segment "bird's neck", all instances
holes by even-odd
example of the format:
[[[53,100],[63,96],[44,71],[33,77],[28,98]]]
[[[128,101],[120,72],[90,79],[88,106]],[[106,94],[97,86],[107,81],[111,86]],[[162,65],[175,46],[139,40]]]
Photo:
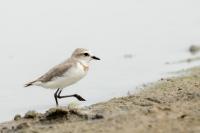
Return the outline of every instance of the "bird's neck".
[[[86,66],[87,68],[89,66],[89,62],[82,60],[78,60],[78,62],[82,65]]]
[[[89,65],[88,62],[82,61],[78,61],[83,68],[83,69],[86,73],[89,69]]]

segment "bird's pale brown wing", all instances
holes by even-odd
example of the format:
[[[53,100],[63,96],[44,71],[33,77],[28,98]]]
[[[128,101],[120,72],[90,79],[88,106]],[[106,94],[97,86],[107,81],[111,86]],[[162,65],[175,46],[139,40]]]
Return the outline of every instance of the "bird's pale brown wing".
[[[42,76],[36,80],[28,83],[24,85],[26,86],[24,87],[27,87],[33,85],[34,83],[39,81],[44,83],[50,81],[55,78],[58,77],[62,76],[62,75],[68,71],[74,64],[75,66],[75,63],[73,61],[69,60],[65,61],[67,62],[63,62],[63,63],[58,65],[51,69],[46,73]]]
[[[54,78],[59,77],[61,76],[69,70],[73,65],[72,63],[68,63],[66,64],[61,64],[55,67],[50,70],[45,74],[38,79],[37,81],[46,82],[50,81]]]

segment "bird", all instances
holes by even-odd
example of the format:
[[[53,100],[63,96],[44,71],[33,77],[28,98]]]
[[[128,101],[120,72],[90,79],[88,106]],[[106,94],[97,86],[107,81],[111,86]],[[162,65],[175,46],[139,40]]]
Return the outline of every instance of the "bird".
[[[72,85],[76,83],[81,80],[81,79],[87,75],[89,68],[89,63],[93,60],[99,60],[101,59],[97,57],[92,54],[88,49],[82,48],[76,48],[72,54],[68,59],[61,63],[55,66],[48,71],[43,75],[38,78],[37,79],[30,82],[26,83],[24,87],[37,86],[44,87],[42,88],[52,89],[56,90],[54,94],[54,98],[56,103],[56,106],[59,106],[58,99],[60,99],[70,97],[74,97],[78,99],[80,101],[86,101],[84,98],[77,94],[61,96],[61,93],[64,88]]]

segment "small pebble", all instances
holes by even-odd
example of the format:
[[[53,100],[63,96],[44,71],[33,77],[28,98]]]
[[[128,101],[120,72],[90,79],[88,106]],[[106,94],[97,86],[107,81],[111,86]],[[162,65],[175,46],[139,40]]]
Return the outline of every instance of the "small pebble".
[[[29,111],[25,114],[24,118],[28,119],[32,119],[36,118],[38,114],[36,113],[38,112],[33,111]]]
[[[16,116],[15,114],[14,120],[16,121],[21,119],[22,118],[21,115],[17,114]]]
[[[200,46],[195,45],[191,45],[189,49],[190,52],[192,53],[196,53],[200,51]]]
[[[124,58],[129,59],[133,58],[133,55],[131,54],[124,54]]]
[[[18,125],[17,125],[16,129],[18,130],[30,127],[30,126],[27,122],[23,122],[25,123],[22,123]]]
[[[3,127],[2,130],[7,130],[8,128],[7,127]]]

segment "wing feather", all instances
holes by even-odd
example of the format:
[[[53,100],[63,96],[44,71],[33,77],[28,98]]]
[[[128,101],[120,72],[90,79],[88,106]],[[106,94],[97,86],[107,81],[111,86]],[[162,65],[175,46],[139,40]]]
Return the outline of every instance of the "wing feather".
[[[76,64],[71,60],[68,60],[56,66],[51,69],[46,73],[37,79],[33,81],[26,84],[25,83],[25,87],[31,86],[32,85],[36,82],[40,81],[41,82],[48,82],[52,80],[57,77],[59,77],[63,75],[65,73],[74,65]]]
[[[37,81],[46,82],[50,81],[54,78],[59,77],[61,76],[69,70],[73,65],[74,64],[69,63],[67,64],[62,64],[55,67],[50,70],[45,74],[38,79]]]

